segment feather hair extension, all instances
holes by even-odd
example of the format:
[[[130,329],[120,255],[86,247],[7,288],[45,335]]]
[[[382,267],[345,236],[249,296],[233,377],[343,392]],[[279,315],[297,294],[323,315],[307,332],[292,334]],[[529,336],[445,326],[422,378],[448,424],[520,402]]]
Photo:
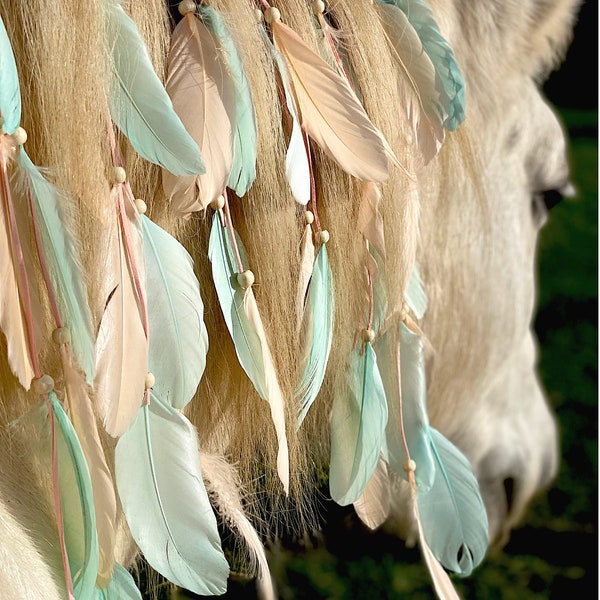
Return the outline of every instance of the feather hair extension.
[[[450,45],[441,33],[431,10],[423,0],[376,0],[380,7],[393,7],[400,10],[394,11],[385,11],[389,21],[400,20],[400,22],[407,22],[398,14],[402,12],[419,37],[424,51],[428,56],[434,66],[435,88],[438,97],[437,102],[431,97],[427,100],[436,102],[438,113],[444,127],[452,132],[464,121],[465,113],[465,82]],[[397,22],[398,30],[403,32],[404,37],[408,35],[409,28]]]
[[[120,436],[127,428],[137,413],[142,403],[144,392],[144,383],[147,371],[148,351],[147,333],[144,324],[145,318],[134,280],[134,268],[132,261],[143,266],[142,239],[138,215],[129,198],[124,198],[123,183],[117,183],[111,192],[111,201],[115,203],[115,210],[119,220],[111,246],[109,263],[106,270],[113,287],[100,323],[96,344],[96,374],[94,383],[96,406],[104,422],[106,431],[114,437]]]
[[[215,212],[209,242],[208,254],[212,267],[213,279],[220,305],[240,363],[260,396],[269,403],[279,445],[277,460],[277,470],[286,494],[289,490],[289,460],[284,411],[284,402],[267,339],[251,285],[253,278],[252,272],[242,270],[236,256],[236,248],[239,254],[243,254],[243,247],[229,220],[226,227],[222,227],[219,212]]]
[[[360,344],[351,354],[347,370],[347,383],[345,391],[334,396],[331,417],[331,453],[329,475],[329,484],[331,496],[335,502],[343,506],[356,502],[363,493],[377,466],[384,438],[384,433],[387,420],[387,405],[383,385],[377,366],[376,356],[370,341],[366,341],[362,350]]]
[[[175,408],[182,409],[189,403],[196,391],[205,368],[208,345],[208,336],[203,318],[203,306],[198,282],[194,273],[192,259],[183,246],[174,238],[144,215],[142,221],[144,240],[144,251],[147,281],[147,292],[150,338],[148,365],[156,380],[153,389],[156,395]]]
[[[53,391],[49,391],[48,398],[51,411],[50,418],[58,425],[56,439],[58,459],[58,476],[63,519],[64,533],[73,585],[76,600],[93,597],[98,571],[98,546],[92,484],[86,460],[77,435],[69,419]]]
[[[185,416],[150,392],[149,402],[140,409],[133,423],[117,442],[115,459],[117,487],[131,533],[150,565],[173,583],[200,595],[219,595],[225,592],[229,568],[222,551],[215,517],[202,480],[196,430]]]
[[[296,33],[281,21],[279,11],[271,7],[265,10],[265,18],[269,24],[275,48],[283,56],[288,72],[302,129],[347,173],[365,181],[380,182],[388,178],[389,162],[398,163],[385,138],[370,120],[348,82],[329,66],[321,57],[314,53]]]
[[[187,12],[173,31],[169,56],[166,89],[173,103],[174,110],[178,114],[187,130],[200,148],[207,170],[205,174],[179,177],[163,169],[163,188],[173,210],[178,216],[186,216],[191,212],[204,209],[221,195],[227,184],[233,165],[233,139],[236,126],[236,94],[232,78],[223,62],[222,53],[217,40],[201,19],[193,12]]]
[[[192,175],[204,173],[205,169],[198,146],[188,133],[174,110],[170,99],[154,70],[145,45],[134,22],[125,12],[117,0],[106,0],[105,6],[107,43],[112,55],[112,78],[107,93],[111,117],[121,132],[125,134],[136,151],[147,160],[160,166],[177,175]]]
[[[34,165],[22,148],[17,155],[17,187],[23,196],[28,199],[32,221],[39,230],[41,247],[48,270],[49,280],[46,287],[51,287],[58,304],[57,309],[60,315],[58,327],[67,326],[71,335],[71,346],[77,363],[85,374],[89,384],[93,383],[94,371],[94,344],[89,306],[85,284],[84,271],[80,261],[80,253],[75,233],[68,228],[65,215],[66,199],[61,198],[59,191],[45,178],[39,168]]]
[[[281,80],[286,106],[292,122],[291,133],[286,153],[286,175],[293,197],[299,204],[306,206],[311,198],[311,172],[310,159],[304,133],[300,124],[300,119],[296,108],[293,88],[285,61],[281,54],[275,47],[267,35],[265,29],[261,25],[260,30],[263,38],[272,55]]]
[[[322,244],[317,254],[310,281],[304,314],[303,327],[305,336],[303,342],[304,349],[303,373],[294,393],[294,400],[298,410],[297,427],[300,427],[307,413],[317,396],[323,382],[333,339],[333,324],[334,300],[331,270],[327,253],[326,244]]]
[[[202,19],[217,40],[228,72],[233,81],[235,96],[235,118],[233,163],[228,182],[228,187],[234,191],[238,197],[243,197],[250,188],[256,177],[257,139],[256,117],[249,83],[243,69],[243,64],[233,39],[219,13],[210,6],[200,6],[199,12]]]

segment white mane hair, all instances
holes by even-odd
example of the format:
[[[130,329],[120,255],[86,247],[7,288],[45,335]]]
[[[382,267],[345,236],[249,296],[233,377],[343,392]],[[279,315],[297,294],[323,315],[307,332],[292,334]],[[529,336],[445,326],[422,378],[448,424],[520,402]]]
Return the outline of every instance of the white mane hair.
[[[439,153],[425,165],[408,141],[412,125],[402,104],[415,92],[399,72],[371,2],[330,0],[327,15],[340,30],[339,46],[358,87],[367,114],[383,133],[402,164],[381,187],[390,298],[387,317],[399,325],[407,315],[402,301],[416,260],[429,303],[419,324],[426,347],[427,407],[430,423],[467,456],[482,492],[491,543],[503,545],[532,497],[551,482],[558,467],[557,429],[537,377],[537,343],[530,328],[535,302],[536,240],[544,219],[531,207],[537,193],[568,186],[564,131],[539,89],[552,68],[558,67],[569,43],[580,0],[429,0],[429,5],[460,66],[466,85],[466,119],[456,132],[447,132]],[[283,494],[278,473],[278,445],[271,413],[242,370],[222,316],[207,256],[212,210],[201,211],[185,219],[173,216],[161,184],[161,169],[140,157],[126,139],[119,137],[126,173],[136,197],[145,199],[150,219],[175,237],[190,252],[201,291],[209,343],[205,372],[193,400],[182,411],[196,429],[205,485],[220,522],[257,543],[253,526],[263,538],[287,532],[299,533],[319,527],[317,491],[329,466],[331,404],[345,384],[343,377],[365,307],[363,254],[357,252],[356,223],[362,188],[315,145],[313,157],[320,218],[331,232],[330,259],[336,283],[334,342],[321,393],[298,431],[292,400],[284,408],[290,460],[290,498]],[[84,276],[95,335],[112,292],[106,266],[115,230],[109,143],[106,133],[106,85],[111,70],[104,28],[106,0],[16,3],[0,0],[0,13],[14,52],[21,90],[27,155],[66,196],[75,199],[66,218],[81,246]],[[285,150],[289,134],[271,56],[256,27],[253,10],[246,0],[210,0],[236,41],[254,101],[258,133],[257,177],[246,197],[231,195],[231,214],[256,279],[254,290],[285,398],[293,394],[299,343],[295,300],[302,212],[292,200],[285,176]],[[48,427],[35,390],[26,391],[13,374],[5,331],[0,350],[0,589],[6,599],[65,599],[65,579],[55,513]],[[163,0],[131,0],[123,5],[139,29],[160,79],[165,80],[172,24]],[[417,536],[407,481],[390,474],[391,508],[383,526],[410,541]],[[282,17],[316,52],[323,50],[322,36],[306,0],[279,0]],[[52,335],[54,328],[47,300],[41,300],[41,361],[54,379],[60,402],[65,400],[64,381]],[[132,569],[139,555],[117,496],[118,518],[115,560]],[[105,433],[100,415],[96,413],[101,447],[114,479],[116,438]],[[6,64],[0,51],[0,86]],[[34,286],[44,288],[39,271]]]

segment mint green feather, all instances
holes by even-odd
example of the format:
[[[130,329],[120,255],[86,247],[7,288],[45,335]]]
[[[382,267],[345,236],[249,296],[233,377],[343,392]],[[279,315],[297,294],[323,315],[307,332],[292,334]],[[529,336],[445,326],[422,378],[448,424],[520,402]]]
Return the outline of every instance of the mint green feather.
[[[420,274],[420,271],[417,264],[415,263],[409,282],[405,295],[405,299],[408,305],[415,315],[417,320],[421,320],[424,316],[426,312],[428,304],[428,300]]]
[[[423,0],[376,0],[380,4],[386,4],[395,6],[404,12],[421,40],[424,49],[434,66],[436,75],[436,89],[440,95],[440,99],[443,103],[445,114],[443,124],[446,129],[453,131],[465,120],[465,82],[451,47],[440,31],[432,11]]]
[[[265,378],[265,365],[263,359],[263,350],[261,340],[243,309],[245,290],[238,285],[236,276],[239,271],[234,256],[234,252],[226,229],[221,226],[218,213],[214,214],[209,242],[208,255],[212,266],[213,280],[223,315],[234,344],[239,362],[261,397],[266,400],[268,396]],[[245,261],[245,252],[241,241],[236,233],[236,242],[243,261]]]
[[[164,403],[152,391],[149,405],[144,405],[127,431],[120,437],[116,447],[115,463],[117,488],[130,531],[148,563],[171,582],[192,592],[202,595],[218,595],[225,592],[229,568],[222,551],[216,520],[203,483],[196,430],[187,418],[177,410]]]
[[[294,398],[299,410],[297,426],[299,428],[316,397],[323,382],[333,337],[333,314],[334,302],[331,270],[325,243],[323,244],[316,257],[309,287],[307,301],[303,318],[303,327],[306,337],[304,343],[309,350],[306,354],[304,369],[301,379],[294,393]]]
[[[331,416],[331,452],[329,474],[330,494],[334,501],[341,505],[353,504],[361,495],[375,470],[384,440],[384,436],[388,415],[386,399],[382,380],[378,370],[376,355],[371,344],[367,342],[361,354],[359,346],[351,354],[346,375],[347,383],[343,390],[334,397]]]
[[[20,168],[16,173],[23,198],[27,198],[27,189],[31,190],[31,197],[36,220],[41,234],[42,250],[48,269],[54,293],[57,299],[61,320],[71,333],[71,347],[78,365],[85,373],[88,384],[92,385],[94,377],[95,363],[93,327],[85,283],[85,273],[80,260],[80,253],[77,234],[68,228],[66,215],[67,201],[32,162],[23,149],[17,154],[17,161]]]
[[[0,130],[12,135],[20,123],[21,115],[21,101],[18,74],[12,47],[4,24],[0,16]]]
[[[149,344],[149,368],[155,377],[154,393],[174,408],[183,409],[194,396],[205,368],[208,345],[208,337],[203,318],[204,307],[200,294],[200,287],[193,268],[193,260],[184,247],[173,237],[145,216],[142,220],[146,274],[147,303],[150,329]]]
[[[257,136],[255,114],[249,84],[243,69],[243,65],[235,44],[222,18],[216,10],[207,6],[200,6],[198,10],[202,20],[214,35],[222,49],[224,62],[228,69],[233,81],[235,89],[236,123],[234,139],[234,146],[233,165],[228,181],[228,186],[240,197],[245,195],[256,178]]]
[[[112,80],[107,92],[111,117],[115,124],[127,137],[136,151],[147,160],[161,166],[175,175],[201,174],[205,172],[198,146],[185,129],[152,65],[147,49],[134,22],[114,0],[106,0],[106,30],[108,47],[112,49]]]
[[[482,562],[488,547],[488,522],[486,510],[480,494],[479,487],[468,460],[454,445],[435,429],[429,427],[429,438],[436,465],[435,478],[431,489],[424,493],[420,491],[417,495],[418,507],[425,538],[435,556],[445,568],[466,577]]]
[[[112,579],[107,587],[102,589],[97,588],[95,594],[95,600],[142,600],[142,596],[131,574],[119,564],[115,562],[113,570],[113,575]]]
[[[92,485],[88,467],[77,435],[68,417],[54,392],[48,394],[55,424],[58,459],[58,472],[65,541],[75,596],[77,600],[86,600],[93,597],[98,570],[99,555]]]
[[[402,418],[404,433],[411,459],[416,463],[415,477],[420,492],[431,488],[435,477],[435,464],[429,438],[429,422],[426,410],[426,384],[424,355],[421,337],[408,329],[405,325],[401,324],[400,350],[402,407]],[[397,351],[394,331],[389,331],[376,344],[377,357],[381,365],[381,372],[388,401],[389,417],[386,432],[387,461],[391,468],[397,475],[407,479],[404,467],[407,460],[400,422],[397,373],[395,368]]]

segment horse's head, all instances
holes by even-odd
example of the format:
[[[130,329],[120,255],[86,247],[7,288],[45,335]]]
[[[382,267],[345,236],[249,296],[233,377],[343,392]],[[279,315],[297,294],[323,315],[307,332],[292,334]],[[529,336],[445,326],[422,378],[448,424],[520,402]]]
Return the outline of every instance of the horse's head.
[[[442,174],[435,192],[422,205],[419,259],[431,304],[423,325],[432,345],[428,402],[433,422],[466,452],[475,469],[487,507],[492,539],[503,542],[510,528],[518,521],[529,498],[552,480],[558,466],[556,426],[536,374],[537,348],[531,325],[536,295],[536,241],[546,218],[545,194],[567,193],[568,179],[564,132],[539,88],[570,30],[574,2],[439,2],[434,4],[454,46],[467,82],[467,115],[462,163],[443,155],[437,165]]]

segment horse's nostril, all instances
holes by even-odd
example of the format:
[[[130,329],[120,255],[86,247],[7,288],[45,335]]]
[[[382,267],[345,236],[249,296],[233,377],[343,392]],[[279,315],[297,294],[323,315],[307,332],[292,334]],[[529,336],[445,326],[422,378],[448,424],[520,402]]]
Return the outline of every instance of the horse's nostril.
[[[507,512],[508,514],[511,512],[513,504],[515,492],[515,478],[504,478],[503,483],[504,491],[506,499]]]

